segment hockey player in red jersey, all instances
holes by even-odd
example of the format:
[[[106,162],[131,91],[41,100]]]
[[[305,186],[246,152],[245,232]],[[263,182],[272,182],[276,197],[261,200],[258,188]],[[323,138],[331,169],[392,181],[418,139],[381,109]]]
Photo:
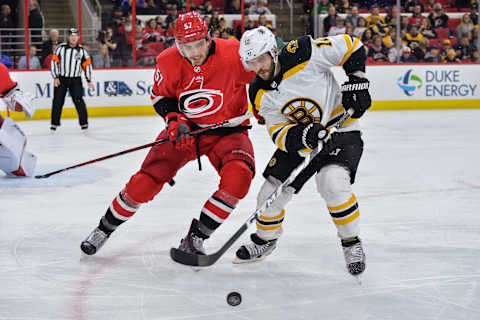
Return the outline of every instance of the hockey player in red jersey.
[[[138,172],[134,174],[121,192],[116,196],[98,225],[81,244],[81,250],[88,255],[95,254],[118,226],[132,217],[142,204],[152,200],[186,163],[198,159],[200,165],[200,156],[205,154],[220,176],[220,182],[218,188],[201,208],[199,220],[193,219],[190,229],[186,237],[182,239],[179,249],[188,252],[204,254],[203,242],[221,225],[248,191],[255,171],[253,148],[247,133],[249,122],[247,121],[238,126],[210,130],[204,135],[190,135],[189,132],[221,121],[244,115],[248,110],[248,103],[246,93],[246,84],[252,80],[255,74],[245,70],[238,53],[239,44],[237,40],[210,39],[208,35],[208,27],[204,20],[195,12],[190,12],[177,17],[175,33],[176,46],[167,49],[157,57],[152,98],[154,108],[165,120],[167,128],[158,135],[157,139],[169,138],[169,142],[155,146],[150,151]]]
[[[0,169],[11,176],[33,176],[36,163],[36,157],[24,149],[27,143],[25,134],[12,119],[8,117],[5,120],[0,114]],[[24,112],[28,118],[32,117],[34,110],[30,97],[22,92],[18,87],[17,82],[12,81],[10,77],[9,71],[6,66],[0,63],[0,98],[6,105],[8,110],[20,112]]]

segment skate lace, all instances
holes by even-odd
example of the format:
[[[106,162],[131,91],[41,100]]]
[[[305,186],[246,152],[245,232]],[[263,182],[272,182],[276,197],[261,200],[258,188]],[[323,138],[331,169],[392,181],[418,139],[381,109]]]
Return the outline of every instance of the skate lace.
[[[273,243],[267,243],[263,245],[251,244],[250,245],[246,247],[251,257],[253,257],[261,255],[266,251],[267,251],[272,244]]]
[[[364,260],[363,259],[364,254],[363,249],[360,243],[358,243],[350,247],[344,247],[345,253],[345,257],[347,261],[348,264],[356,262],[360,262]]]
[[[107,238],[105,234],[101,231],[99,230],[95,230],[92,234],[89,240],[89,242],[90,242],[96,246],[99,244],[100,244]]]

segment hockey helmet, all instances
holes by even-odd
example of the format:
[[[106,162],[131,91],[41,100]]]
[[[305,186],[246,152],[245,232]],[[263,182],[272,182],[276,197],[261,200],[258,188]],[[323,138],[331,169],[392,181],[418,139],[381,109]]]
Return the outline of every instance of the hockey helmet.
[[[203,39],[208,37],[208,28],[207,24],[196,11],[192,11],[184,14],[180,14],[176,21],[176,25],[174,34],[175,40],[177,44],[182,44]]]
[[[276,64],[278,55],[276,40],[274,34],[267,28],[261,25],[260,27],[246,31],[241,38],[240,42],[240,46],[239,53],[244,64],[248,68],[247,61],[254,59],[258,57],[267,52],[269,52],[273,59]]]

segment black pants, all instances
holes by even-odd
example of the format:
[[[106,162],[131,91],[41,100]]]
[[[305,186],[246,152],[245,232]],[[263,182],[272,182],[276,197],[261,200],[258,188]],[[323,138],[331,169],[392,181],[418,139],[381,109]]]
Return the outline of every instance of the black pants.
[[[82,96],[83,94],[83,89],[82,82],[80,77],[76,77],[70,78],[60,77],[60,84],[58,87],[54,87],[54,96],[52,105],[51,122],[52,125],[59,126],[60,124],[60,120],[67,90],[69,91],[78,114],[80,126],[84,127],[88,125],[88,116],[85,103]]]

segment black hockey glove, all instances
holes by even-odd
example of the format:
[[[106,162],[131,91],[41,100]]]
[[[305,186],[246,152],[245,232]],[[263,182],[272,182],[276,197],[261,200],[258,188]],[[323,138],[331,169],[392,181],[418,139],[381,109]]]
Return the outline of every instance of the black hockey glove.
[[[361,78],[356,76],[350,76],[350,79],[342,85],[341,89],[342,91],[342,103],[345,110],[347,110],[352,107],[355,111],[351,118],[359,118],[363,115],[366,110],[370,108],[371,104],[371,97],[368,90],[369,86],[369,80],[365,78]]]
[[[308,125],[303,129],[302,136],[302,143],[305,147],[306,148],[315,149],[318,145],[319,140],[324,140],[328,135],[328,131],[322,124],[318,123],[312,123]]]

